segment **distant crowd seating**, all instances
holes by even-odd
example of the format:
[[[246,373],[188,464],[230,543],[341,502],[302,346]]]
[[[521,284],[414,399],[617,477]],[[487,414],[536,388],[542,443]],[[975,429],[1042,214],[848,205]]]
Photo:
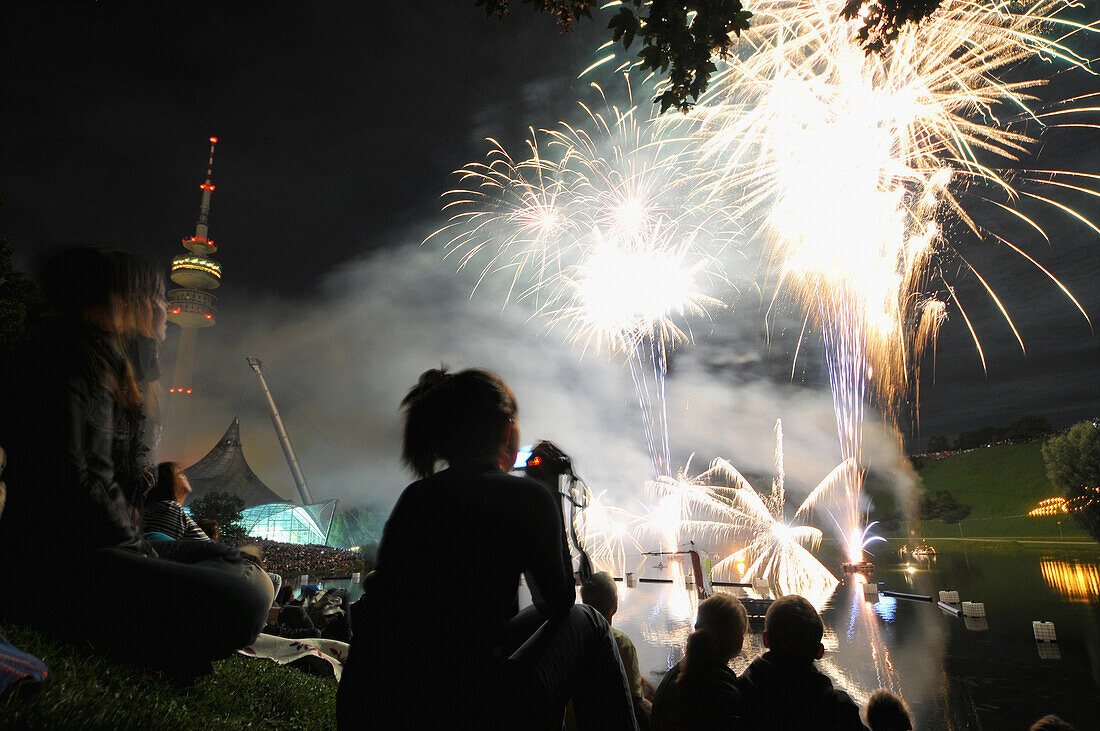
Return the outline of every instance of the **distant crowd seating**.
[[[349,549],[313,544],[291,544],[249,537],[243,543],[260,545],[267,571],[278,574],[350,571],[359,570],[362,566],[357,552]]]

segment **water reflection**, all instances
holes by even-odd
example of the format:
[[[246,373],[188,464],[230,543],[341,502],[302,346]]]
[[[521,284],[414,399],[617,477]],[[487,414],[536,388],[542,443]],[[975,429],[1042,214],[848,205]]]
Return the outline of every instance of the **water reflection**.
[[[826,655],[819,664],[823,672],[861,704],[874,689],[887,688],[908,700],[920,729],[1019,728],[1052,711],[1082,728],[1095,727],[1094,708],[1100,707],[1100,605],[1097,601],[1100,578],[1094,554],[1083,559],[1022,551],[971,551],[967,553],[942,549],[936,561],[879,562],[877,578],[881,588],[934,596],[941,590],[956,590],[968,601],[985,602],[989,618],[958,617],[940,611],[936,604],[877,595],[864,599],[863,585],[849,578],[819,605],[824,623]],[[670,665],[679,660],[697,608],[695,597],[680,584],[643,584],[622,594],[615,625],[636,640],[642,672],[655,683]],[[730,665],[739,674],[763,651],[760,622],[753,622],[742,652]],[[1030,624],[1033,619],[1051,620],[1057,624],[1059,643],[1036,645]],[[738,597],[754,596],[752,591],[729,588]],[[660,575],[670,577],[669,566]]]
[[[1076,560],[1070,562],[1043,557],[1040,564],[1042,575],[1047,584],[1064,597],[1074,602],[1090,602],[1100,600],[1100,569],[1094,564],[1082,563]]]
[[[673,584],[659,585],[664,591],[659,592],[659,598],[644,615],[640,624],[641,635],[645,643],[666,649],[666,654],[661,669],[667,670],[682,658],[684,644],[693,627],[698,603],[696,592],[685,588],[683,573],[679,562],[675,561],[671,563],[671,576]],[[622,618],[623,622],[629,621],[629,615]]]
[[[985,631],[989,630],[987,618],[983,617],[974,617],[964,616],[963,619],[964,625],[968,631]]]
[[[1062,658],[1060,648],[1057,643],[1053,643],[1037,642],[1036,645],[1038,652],[1040,658],[1046,660],[1061,660]]]
[[[886,596],[881,596],[877,602],[872,605],[874,612],[886,622],[893,622],[897,606],[897,599]]]

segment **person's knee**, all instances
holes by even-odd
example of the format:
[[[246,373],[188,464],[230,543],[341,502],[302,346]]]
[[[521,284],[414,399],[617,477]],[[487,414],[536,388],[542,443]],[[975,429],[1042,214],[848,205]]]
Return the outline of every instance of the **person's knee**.
[[[259,589],[267,598],[266,600],[269,607],[274,600],[275,593],[273,583],[267,572],[257,565],[246,561],[242,567],[243,574],[248,581]]]
[[[575,604],[566,615],[566,624],[581,636],[586,637],[586,642],[595,643],[613,643],[610,625],[606,619],[599,611],[588,605],[582,604]]]
[[[606,619],[593,607],[585,604],[575,604],[569,611],[566,618],[572,623],[584,624],[589,625],[598,630],[602,630],[609,627]]]

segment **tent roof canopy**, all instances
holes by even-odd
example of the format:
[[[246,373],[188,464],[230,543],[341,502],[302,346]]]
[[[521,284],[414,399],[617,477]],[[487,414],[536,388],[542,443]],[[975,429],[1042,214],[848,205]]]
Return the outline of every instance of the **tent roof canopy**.
[[[211,492],[224,492],[243,498],[246,508],[273,503],[289,503],[262,482],[249,466],[243,454],[240,437],[239,418],[234,418],[228,429],[216,445],[199,461],[183,470],[189,479],[193,490],[192,499],[198,499]]]

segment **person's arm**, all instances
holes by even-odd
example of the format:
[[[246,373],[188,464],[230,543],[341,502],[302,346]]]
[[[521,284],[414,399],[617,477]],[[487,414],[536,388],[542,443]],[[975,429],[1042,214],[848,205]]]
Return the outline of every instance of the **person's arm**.
[[[62,477],[73,492],[76,504],[60,508],[79,512],[91,538],[98,546],[120,546],[142,550],[147,547],[134,525],[121,489],[112,476],[113,403],[110,392],[101,384],[89,384],[86,380],[74,377],[66,386],[66,407],[63,439],[65,454]]]
[[[631,640],[623,635],[625,642],[620,641],[620,637],[616,634],[616,642],[629,685],[631,694],[638,702],[645,699],[636,648]]]
[[[183,531],[182,529],[181,538],[187,540],[191,540],[210,541],[211,539],[184,509],[183,506],[173,503],[177,505],[181,518]]]
[[[563,613],[574,605],[576,596],[569,551],[565,539],[560,504],[545,488],[526,483],[522,494],[525,500],[527,510],[518,514],[525,515],[526,520],[519,522],[520,538],[524,545],[522,555],[526,556],[525,571],[537,591],[532,591],[536,608],[543,617],[549,618]]]

